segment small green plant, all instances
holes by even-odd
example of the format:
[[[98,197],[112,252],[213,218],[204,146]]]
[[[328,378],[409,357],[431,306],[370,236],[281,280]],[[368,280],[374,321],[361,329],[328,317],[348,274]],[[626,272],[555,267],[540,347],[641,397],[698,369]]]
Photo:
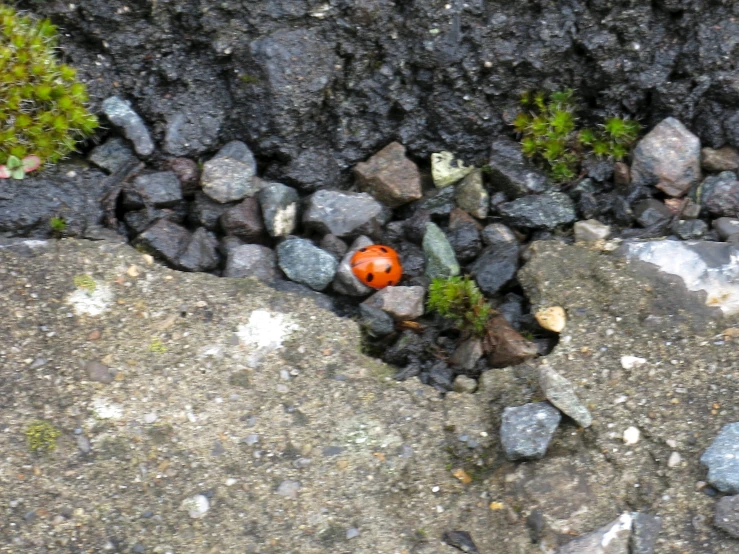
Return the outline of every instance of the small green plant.
[[[625,157],[636,140],[641,128],[637,121],[616,117],[608,118],[599,130],[587,129],[578,129],[576,113],[577,107],[572,88],[547,95],[542,92],[525,92],[521,98],[522,111],[517,115],[512,124],[516,132],[521,135],[521,151],[536,162],[548,168],[553,180],[560,182],[572,181],[577,175],[584,156],[589,152],[598,157],[609,157],[618,161]]]
[[[28,425],[24,433],[27,439],[28,445],[31,451],[35,452],[42,451],[52,451],[57,447],[56,440],[62,433],[51,424],[45,421],[37,420]]]
[[[57,28],[48,20],[39,20],[20,14],[13,8],[0,4],[0,23],[2,35],[0,42],[0,96],[3,100],[0,108],[0,178],[21,178],[44,163],[54,163],[74,150],[78,141],[92,134],[98,125],[97,118],[86,109],[87,96],[86,85],[77,81],[75,69],[57,61]]]
[[[159,338],[154,338],[151,342],[149,346],[149,350],[154,353],[161,354],[167,352],[167,349]]]
[[[434,279],[430,286],[427,304],[428,309],[437,312],[441,315],[454,321],[461,331],[469,332],[481,336],[485,333],[486,327],[490,319],[495,313],[473,280],[466,276],[458,277],[442,278]]]
[[[54,216],[51,217],[49,222],[52,232],[56,234],[60,234],[64,232],[67,227],[67,223],[63,217]]]
[[[73,280],[74,281],[74,285],[78,288],[86,289],[89,293],[93,293],[96,289],[96,283],[92,277],[86,274],[82,274],[80,275],[76,275]]]

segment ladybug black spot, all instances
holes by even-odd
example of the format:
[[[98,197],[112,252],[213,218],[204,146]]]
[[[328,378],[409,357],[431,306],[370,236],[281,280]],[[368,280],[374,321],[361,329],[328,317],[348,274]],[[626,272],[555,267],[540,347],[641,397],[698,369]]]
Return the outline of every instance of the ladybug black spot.
[[[393,285],[393,281],[391,280],[387,282],[388,286],[392,286]]]
[[[386,248],[382,247],[380,247],[380,249],[383,253],[387,253],[389,251]]]
[[[392,269],[392,265],[390,264],[389,264],[386,266],[385,273],[390,273]]]
[[[368,273],[366,277],[366,282],[372,282],[374,278],[374,276],[372,273]]]
[[[367,250],[367,248],[361,248],[360,247],[359,252],[366,252]]]

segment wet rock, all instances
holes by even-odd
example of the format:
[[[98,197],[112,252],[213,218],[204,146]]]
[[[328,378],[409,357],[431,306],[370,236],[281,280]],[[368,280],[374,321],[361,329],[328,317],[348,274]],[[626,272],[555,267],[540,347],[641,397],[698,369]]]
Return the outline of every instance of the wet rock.
[[[201,108],[201,110],[181,111],[171,114],[167,119],[163,148],[166,153],[176,156],[197,156],[213,148],[218,142],[223,121],[220,113],[211,113]]]
[[[121,129],[126,137],[133,143],[136,153],[140,156],[147,157],[153,153],[155,147],[148,130],[140,116],[132,109],[129,103],[116,96],[114,96],[105,100],[102,104],[102,110],[112,124]]]
[[[417,209],[427,211],[430,215],[439,216],[448,216],[454,208],[455,202],[455,190],[452,186],[441,189],[435,189],[428,192],[421,200],[417,202]]]
[[[632,512],[632,527],[630,541],[630,549],[629,554],[654,554],[657,540],[659,534],[662,526],[662,518],[642,512]]]
[[[587,172],[588,177],[600,183],[610,181],[614,173],[614,164],[612,160],[593,157],[587,157],[583,163],[583,170]]]
[[[518,269],[520,249],[519,244],[515,236],[506,226],[499,224],[492,224],[484,229],[482,235],[485,242],[489,244],[481,253],[475,262],[468,267],[469,272],[474,278],[481,290],[488,295],[493,295],[513,280]]]
[[[574,226],[574,234],[576,242],[588,242],[607,239],[610,235],[611,231],[610,226],[604,224],[599,221],[590,219],[592,220],[577,221]]]
[[[582,427],[589,427],[592,423],[592,417],[588,409],[579,399],[576,394],[572,383],[549,366],[541,366],[539,370],[539,384],[546,397],[552,404],[566,415],[572,418],[576,423]]]
[[[617,519],[593,532],[580,536],[564,546],[560,547],[555,554],[629,554],[629,543],[633,521],[632,516],[626,512]]]
[[[90,379],[90,380],[105,384],[109,384],[113,382],[115,377],[108,366],[97,361],[88,361],[85,365],[85,369]]]
[[[426,259],[425,275],[432,279],[437,278],[444,278],[459,275],[460,268],[451,245],[446,237],[439,227],[433,223],[426,223],[426,231],[423,241],[423,249]]]
[[[712,223],[712,227],[718,234],[721,240],[726,240],[731,236],[739,234],[739,219],[737,219],[726,217],[716,219]]]
[[[739,168],[739,151],[733,147],[727,146],[719,149],[705,148],[701,149],[701,160],[702,168],[706,171],[712,172],[735,171]]]
[[[708,232],[708,224],[702,220],[693,219],[685,220],[678,220],[673,223],[672,228],[672,232],[680,238],[684,240],[699,239],[703,237]]]
[[[366,193],[348,193],[336,191],[319,190],[308,198],[303,216],[303,225],[322,234],[330,233],[341,238],[352,238],[362,234],[376,235],[389,218],[389,212],[378,202]]]
[[[193,233],[192,238],[187,246],[180,256],[178,266],[183,269],[196,272],[209,271],[216,268],[220,261],[217,250],[218,244],[218,240],[215,235],[204,228],[200,227]]]
[[[385,362],[399,366],[404,366],[410,362],[417,362],[423,355],[427,347],[427,345],[421,336],[409,330],[402,332],[400,338],[389,348],[384,352],[382,357]]]
[[[697,201],[712,215],[718,217],[735,217],[739,209],[739,182],[737,179],[736,174],[730,171],[726,171],[717,175],[707,177],[701,184],[696,193]]]
[[[262,245],[248,244],[244,245],[233,245],[227,248],[227,259],[223,277],[254,277],[265,282],[271,282],[282,278],[281,274],[277,266],[277,257],[274,251]]]
[[[665,204],[655,199],[651,198],[636,203],[633,208],[637,220],[642,226],[646,228],[656,224],[665,223],[671,219],[673,214]]]
[[[265,226],[269,235],[276,238],[289,236],[293,232],[297,225],[299,197],[297,191],[280,183],[267,183],[257,194]]]
[[[181,226],[165,219],[161,219],[137,237],[135,241],[135,245],[140,245],[166,261],[173,266],[177,266],[180,255],[191,241],[191,235],[188,230]]]
[[[188,197],[192,197],[196,192],[200,191],[200,172],[196,162],[187,158],[172,158],[167,161],[167,166],[171,171],[175,173],[181,184],[183,196]]]
[[[341,260],[348,251],[348,246],[343,240],[331,234],[326,234],[321,240],[319,244],[320,248],[328,252],[338,260]]]
[[[200,225],[211,231],[215,231],[219,229],[220,225],[219,221],[221,217],[232,205],[219,203],[213,200],[202,192],[196,192],[191,207],[191,219],[193,223]]]
[[[723,426],[718,435],[700,458],[701,463],[708,467],[707,481],[720,491],[729,494],[739,494],[739,423],[732,423]]]
[[[88,157],[89,161],[109,173],[113,173],[128,164],[136,160],[136,156],[123,138],[119,137],[112,137],[102,144],[94,148]]]
[[[369,294],[375,290],[363,284],[354,274],[351,267],[351,260],[355,253],[360,249],[371,245],[373,242],[369,237],[361,236],[354,241],[349,249],[342,258],[337,268],[336,275],[332,284],[332,288],[338,293],[353,296],[364,296]]]
[[[278,245],[277,249],[278,265],[290,280],[306,285],[317,291],[323,290],[330,284],[334,277],[338,263],[330,254],[320,249],[308,240],[304,239],[291,237]]]
[[[238,204],[225,210],[220,219],[220,226],[227,235],[235,236],[248,243],[261,243],[264,239],[265,227],[259,203],[256,198],[250,197]]]
[[[453,391],[458,393],[467,394],[471,394],[475,392],[477,388],[477,382],[475,379],[468,377],[464,375],[459,375],[454,379],[453,386]]]
[[[369,335],[375,338],[382,338],[394,332],[394,322],[391,316],[380,309],[371,306],[366,303],[359,304],[360,320],[360,324],[366,331]]]
[[[482,170],[476,169],[468,174],[455,188],[455,202],[458,207],[478,219],[486,219],[489,210],[490,200],[489,195],[483,183]]]
[[[700,140],[694,135],[677,119],[671,117],[662,121],[637,143],[633,153],[633,162],[631,166],[632,182],[638,186],[656,186],[667,194],[676,197],[683,196],[690,187],[701,180],[700,155]]]
[[[523,298],[515,293],[508,293],[503,302],[497,309],[499,313],[503,316],[514,329],[519,330],[521,325],[521,320],[523,313]]]
[[[444,151],[431,154],[431,169],[434,185],[438,188],[443,188],[453,184],[459,181],[472,171],[474,168],[470,166],[465,166],[461,160],[455,158],[454,154]]]
[[[405,235],[408,239],[417,244],[421,244],[426,231],[426,227],[427,223],[431,222],[431,215],[427,210],[419,209],[409,218],[403,221],[403,227]]]
[[[482,248],[482,242],[479,229],[479,224],[464,212],[456,209],[454,210],[464,215],[461,217],[450,217],[449,230],[447,234],[447,238],[453,249],[456,257],[459,262],[464,263],[474,260],[480,252]]]
[[[502,445],[507,459],[511,461],[539,459],[543,458],[561,419],[559,411],[546,402],[538,402],[516,407],[506,407],[503,412],[500,433]]]
[[[295,186],[303,192],[313,192],[322,188],[330,188],[336,186],[340,179],[340,171],[335,158],[331,153],[320,149],[310,148],[300,152],[298,156],[290,161],[280,174],[281,178],[287,183]]]
[[[459,344],[452,355],[449,360],[453,365],[465,370],[469,371],[474,369],[476,364],[482,357],[484,353],[482,342],[479,338],[471,337]]]
[[[145,206],[161,208],[172,207],[183,199],[180,181],[172,171],[165,171],[137,176],[131,185],[125,188],[124,206],[128,209],[139,209]]]
[[[453,382],[454,376],[450,367],[444,361],[439,361],[432,365],[427,372],[422,373],[419,377],[422,383],[432,386],[440,392],[447,392],[453,390]]]
[[[389,286],[380,290],[362,303],[381,310],[387,313],[394,319],[400,321],[416,319],[424,314],[424,308],[425,288],[418,286]]]
[[[726,532],[734,538],[739,538],[739,495],[735,496],[727,496],[722,498],[717,502],[714,519],[714,525]]]
[[[391,208],[395,208],[422,197],[421,182],[420,174],[415,163],[405,157],[405,147],[397,142],[393,142],[381,150],[366,162],[357,164],[353,170],[359,187],[363,191],[369,193],[376,199]]]
[[[622,162],[616,162],[614,165],[614,173],[613,177],[615,186],[620,189],[624,190],[628,188],[631,182],[631,172],[630,168],[626,163]]]
[[[573,202],[568,195],[558,192],[525,197],[500,205],[498,209],[503,218],[509,225],[526,229],[547,229],[552,230],[561,225],[576,221],[576,212]]]
[[[161,219],[165,219],[180,224],[184,222],[185,218],[185,205],[180,205],[173,209],[162,209],[160,210],[149,208],[141,210],[126,212],[123,219],[133,233],[138,234],[143,232],[157,221]]]
[[[473,554],[479,554],[479,550],[473,541],[470,534],[464,531],[451,531],[443,533],[442,540],[448,544],[466,553]]]
[[[201,177],[201,185],[204,193],[217,202],[226,203],[240,200],[246,197],[255,195],[264,183],[256,177],[257,166],[253,156],[244,143],[234,141],[224,146],[210,161],[205,162]]]
[[[547,176],[542,172],[531,165],[521,152],[520,144],[509,139],[499,139],[492,144],[489,161],[491,186],[494,191],[500,191],[515,199],[525,195],[541,193],[549,189]]]

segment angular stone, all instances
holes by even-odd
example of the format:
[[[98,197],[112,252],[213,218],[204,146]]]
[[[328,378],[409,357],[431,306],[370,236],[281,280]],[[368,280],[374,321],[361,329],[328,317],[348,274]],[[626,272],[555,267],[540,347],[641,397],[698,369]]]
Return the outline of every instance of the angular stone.
[[[179,111],[167,117],[163,149],[169,154],[177,156],[197,156],[213,148],[217,143],[223,121],[223,115],[216,110],[209,114],[207,104],[199,109],[193,109],[186,111]]]
[[[394,319],[398,321],[413,320],[423,315],[424,311],[425,288],[418,286],[389,286],[380,290],[362,303],[380,309],[388,314]]]
[[[466,176],[455,188],[455,200],[458,207],[478,219],[485,219],[488,214],[490,202],[489,195],[483,183],[482,171],[476,168]]]
[[[612,522],[598,529],[577,538],[557,550],[555,554],[629,554],[629,544],[633,522],[632,516],[628,513],[624,513]]]
[[[338,184],[341,176],[340,170],[334,156],[329,152],[314,148],[309,148],[300,152],[298,156],[290,161],[281,173],[285,182],[296,187],[303,192],[312,192],[324,188],[332,188]]]
[[[180,256],[178,266],[183,269],[196,272],[214,270],[218,265],[220,260],[217,250],[218,244],[218,240],[215,235],[204,228],[200,226],[193,234],[190,242]]]
[[[127,226],[136,234],[143,232],[157,221],[161,219],[165,219],[180,224],[184,222],[185,218],[185,206],[182,204],[173,209],[157,209],[149,208],[136,211],[130,211],[125,213],[124,220]]]
[[[419,171],[415,163],[408,159],[405,155],[405,147],[397,142],[393,142],[381,150],[366,162],[358,163],[353,170],[358,185],[361,190],[370,194],[376,199],[392,209],[422,198],[421,180]]]
[[[739,234],[739,219],[725,217],[716,219],[712,223],[712,228],[719,233],[718,234],[721,240],[726,240],[731,236]]]
[[[214,200],[223,203],[237,201],[249,196],[255,195],[260,189],[263,183],[256,175],[257,166],[253,156],[243,155],[241,146],[246,147],[242,142],[237,146],[228,146],[234,143],[230,143],[223,148],[228,147],[225,152],[242,157],[239,160],[220,153],[204,164],[201,180],[202,191]]]
[[[474,393],[477,388],[477,381],[474,379],[464,375],[458,375],[453,382],[453,388],[454,392],[461,393],[466,393],[470,394]]]
[[[471,337],[459,344],[452,355],[449,360],[453,365],[468,371],[472,370],[484,354],[482,342],[479,338]]]
[[[277,257],[274,251],[264,246],[252,244],[245,245],[233,245],[227,249],[227,258],[226,267],[224,271],[224,277],[254,277],[265,282],[270,282],[283,278],[277,266]]]
[[[334,277],[338,263],[333,256],[317,247],[309,240],[291,237],[278,245],[277,249],[278,265],[290,280],[306,285],[317,291],[323,290],[330,284]]]
[[[610,226],[604,224],[597,220],[591,219],[576,222],[574,225],[574,234],[576,242],[589,242],[606,239],[610,236],[611,230]]]
[[[375,290],[362,283],[354,274],[351,267],[351,260],[354,255],[359,249],[372,245],[373,241],[368,237],[364,236],[360,236],[354,241],[349,249],[341,259],[336,271],[336,275],[332,284],[332,288],[340,294],[344,294],[350,296],[364,296],[369,294]]]
[[[164,219],[162,219],[140,234],[136,239],[135,244],[143,246],[174,266],[178,265],[180,255],[191,241],[191,235],[188,230],[181,226]]]
[[[475,169],[471,166],[465,166],[461,160],[455,158],[454,154],[444,151],[431,154],[431,166],[432,176],[434,183],[437,188],[443,188],[453,184],[459,181]]]
[[[722,498],[717,502],[714,519],[714,525],[726,532],[734,538],[739,539],[739,495],[727,496]]]
[[[294,189],[280,183],[266,183],[257,195],[261,208],[265,226],[269,235],[276,238],[289,236],[294,230],[297,224],[299,195]]]
[[[726,171],[717,175],[707,177],[696,191],[696,199],[712,216],[719,217],[735,217],[739,209],[739,182],[737,179],[736,174],[730,171]]]
[[[470,262],[476,258],[482,248],[482,242],[479,229],[480,225],[472,218],[464,212],[458,209],[454,209],[450,217],[450,221],[448,230],[447,237],[455,253],[457,260],[462,263]],[[455,217],[455,213],[464,215]]]
[[[128,164],[137,160],[134,153],[123,138],[119,137],[112,137],[102,144],[94,148],[88,157],[88,160],[95,165],[103,169],[109,173],[113,173]]]
[[[588,409],[579,399],[576,394],[573,386],[569,380],[562,376],[549,366],[541,366],[539,370],[539,384],[546,397],[552,404],[566,415],[570,417],[580,426],[586,428],[592,424],[592,417]]]
[[[456,259],[453,249],[445,235],[437,225],[433,223],[426,223],[426,232],[423,239],[423,250],[426,258],[425,275],[432,279],[437,278],[446,278],[460,274],[460,267]]]
[[[631,182],[631,172],[630,168],[626,163],[622,162],[616,162],[614,165],[614,183],[617,188],[623,189],[627,189]]]
[[[739,422],[724,425],[718,435],[700,458],[700,462],[708,468],[707,481],[720,491],[729,494],[739,494]]]
[[[362,234],[366,234],[371,236],[379,233],[382,226],[389,220],[389,213],[382,205],[369,195],[365,193],[349,193],[337,191],[319,190],[307,199],[305,211],[302,218],[305,226],[322,234],[330,233],[341,238],[352,238]]]
[[[506,226],[499,224],[492,224],[483,230],[483,239],[488,245],[481,253],[475,262],[468,267],[469,272],[474,278],[481,290],[488,295],[496,294],[502,288],[513,280],[519,267],[520,246],[515,236]]]
[[[445,532],[442,538],[446,543],[468,554],[479,554],[479,550],[472,539],[470,533],[463,531],[448,531],[450,532]]]
[[[574,204],[568,195],[558,192],[525,197],[500,205],[498,210],[508,224],[514,226],[527,229],[547,229],[552,230],[561,225],[576,221],[576,213]]]
[[[450,367],[443,361],[435,362],[428,371],[421,374],[419,378],[422,383],[432,386],[437,390],[441,392],[447,392],[452,390],[453,386],[453,380],[454,376]]]
[[[137,209],[147,206],[161,208],[174,206],[183,199],[180,181],[174,173],[169,171],[138,175],[131,185],[125,188],[124,206],[129,209]]]
[[[175,173],[181,184],[183,196],[188,197],[192,197],[195,193],[200,191],[200,172],[196,162],[187,158],[173,158],[167,161],[167,166],[171,171]]]
[[[348,246],[343,240],[331,234],[327,234],[320,240],[319,247],[333,255],[337,260],[341,260],[348,251]]]
[[[403,221],[403,230],[406,237],[411,241],[417,244],[421,244],[426,231],[426,224],[431,222],[431,214],[426,210],[422,209],[418,209],[411,217]]]
[[[366,330],[369,335],[376,338],[380,338],[388,335],[395,330],[394,321],[390,315],[378,308],[373,307],[365,303],[359,304],[359,310],[361,318],[360,321],[361,326]]]
[[[152,140],[149,132],[142,119],[131,107],[129,102],[123,100],[116,95],[105,100],[102,105],[102,110],[113,125],[122,129],[126,137],[133,143],[136,153],[140,156],[147,157],[153,153],[155,146]]]
[[[733,147],[727,146],[719,149],[705,148],[701,149],[701,160],[702,168],[706,171],[712,172],[731,171],[736,171],[739,167],[739,151]]]
[[[654,198],[650,198],[636,203],[633,208],[635,214],[638,222],[645,228],[657,224],[669,221],[673,215],[670,209],[662,202]]]
[[[629,554],[654,554],[658,536],[662,526],[662,518],[642,512],[632,512],[631,515],[633,519]]]
[[[191,205],[191,219],[193,223],[200,225],[211,231],[217,231],[220,227],[219,220],[224,213],[234,205],[228,204],[223,204],[212,199],[203,193],[199,191],[195,193],[194,200]]]
[[[680,238],[684,240],[701,239],[708,231],[708,225],[705,221],[696,219],[680,219],[682,220],[675,221],[672,226],[672,232]]]
[[[89,376],[90,380],[105,384],[109,384],[113,382],[115,377],[108,366],[100,362],[91,360],[85,364],[85,368]]]
[[[248,243],[261,243],[264,239],[265,227],[259,203],[256,198],[252,197],[246,199],[237,205],[225,210],[220,219],[221,228],[228,235],[235,236]]]
[[[658,124],[643,138],[638,142],[634,150],[631,170],[632,182],[638,186],[655,186],[670,196],[679,197],[687,193],[690,187],[701,180],[700,153],[700,140],[694,135],[677,119],[669,117]]]
[[[502,445],[507,459],[511,461],[539,459],[543,458],[561,419],[561,413],[547,402],[538,402],[516,407],[506,407],[503,412],[500,433]]]
[[[492,190],[502,192],[514,199],[527,195],[541,193],[549,189],[548,178],[544,173],[531,165],[522,153],[520,144],[509,139],[499,139],[492,144],[489,161],[491,184]]]

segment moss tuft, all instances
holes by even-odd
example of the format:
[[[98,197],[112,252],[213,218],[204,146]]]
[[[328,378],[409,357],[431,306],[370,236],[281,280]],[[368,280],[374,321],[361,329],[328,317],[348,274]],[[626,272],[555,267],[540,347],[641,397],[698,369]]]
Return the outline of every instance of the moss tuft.
[[[484,334],[487,323],[495,313],[473,280],[466,277],[452,277],[445,279],[437,278],[430,284],[427,306],[429,310],[438,312],[442,316],[453,320],[460,330],[471,332],[479,336]]]
[[[56,440],[62,433],[48,422],[38,420],[29,424],[24,433],[27,439],[28,445],[31,451],[35,452],[40,451],[51,451],[57,448]]]

